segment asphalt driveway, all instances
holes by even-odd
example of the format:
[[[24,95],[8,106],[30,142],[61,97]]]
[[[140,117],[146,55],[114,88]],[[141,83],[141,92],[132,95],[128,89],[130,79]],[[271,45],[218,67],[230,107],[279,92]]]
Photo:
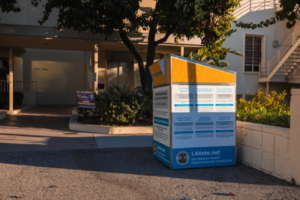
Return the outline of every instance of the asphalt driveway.
[[[202,199],[300,199],[300,187],[290,185],[285,181],[276,178],[254,169],[241,164],[230,167],[207,168],[197,169],[171,170],[152,156],[152,147],[144,148],[124,148],[102,149],[47,151],[5,152],[0,152],[0,199],[9,199],[17,196],[23,199],[84,199],[118,199],[122,200],[129,199],[177,199],[181,198]],[[230,191],[237,196],[229,196]]]
[[[152,156],[152,147],[131,147],[125,144],[126,148],[117,148],[119,143],[127,144],[130,138],[138,143],[142,141],[148,146],[148,139],[126,136],[118,136],[117,141],[113,136],[96,135],[97,145],[93,133],[81,133],[68,130],[68,122],[72,107],[44,106],[32,108],[16,116],[9,116],[0,122],[0,200],[13,198],[28,199],[77,199],[170,199],[179,199],[183,198],[200,199],[300,199],[300,187],[289,183],[242,164],[236,164],[238,166],[179,170],[171,170]]]

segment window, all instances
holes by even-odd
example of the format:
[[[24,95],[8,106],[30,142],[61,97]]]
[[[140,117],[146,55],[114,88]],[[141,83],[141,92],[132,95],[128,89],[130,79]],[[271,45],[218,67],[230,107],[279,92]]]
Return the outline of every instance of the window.
[[[261,61],[261,55],[262,55],[261,51],[262,47],[261,48],[262,38],[260,37],[246,37],[245,52],[245,72],[258,72],[259,70],[259,65]]]

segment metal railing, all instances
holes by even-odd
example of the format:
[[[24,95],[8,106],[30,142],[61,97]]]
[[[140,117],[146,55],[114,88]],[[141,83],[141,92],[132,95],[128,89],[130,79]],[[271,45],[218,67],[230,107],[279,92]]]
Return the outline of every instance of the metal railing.
[[[264,62],[260,63],[260,68],[259,73],[260,78],[265,78],[269,76],[272,71],[273,73],[273,71],[283,59],[287,60],[288,59],[296,59],[297,57],[298,56],[295,57],[291,56],[287,57],[288,55],[287,54],[294,45],[296,45],[296,43],[299,39],[300,33],[300,24],[298,23],[297,23],[294,28],[294,30],[292,33],[280,48],[276,53],[273,58],[269,61]]]
[[[244,0],[241,2],[241,6],[235,10],[234,15],[237,19],[247,14],[247,13],[256,11],[269,9],[273,9],[279,6],[280,5],[279,0]]]
[[[31,92],[29,91],[36,92],[37,90],[37,82],[35,81],[14,81],[13,88],[14,86],[14,91],[26,91]],[[8,84],[6,80],[0,80],[0,91],[9,91],[9,82]]]
[[[6,80],[0,80],[0,91],[8,91],[9,89],[9,85]]]

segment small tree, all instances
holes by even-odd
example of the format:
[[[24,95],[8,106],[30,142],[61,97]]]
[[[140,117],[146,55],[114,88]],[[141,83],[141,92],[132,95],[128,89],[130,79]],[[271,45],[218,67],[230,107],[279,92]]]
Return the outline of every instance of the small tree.
[[[224,48],[223,45],[227,37],[232,36],[230,35],[238,30],[235,29],[230,29],[220,36],[218,40],[211,44],[194,52],[191,52],[187,57],[191,59],[197,60],[201,62],[206,62],[206,63],[220,67],[226,67],[230,65],[225,61],[221,61],[220,63],[220,60],[225,60],[227,53],[229,53],[244,57],[244,54],[235,50],[231,50],[230,48]]]

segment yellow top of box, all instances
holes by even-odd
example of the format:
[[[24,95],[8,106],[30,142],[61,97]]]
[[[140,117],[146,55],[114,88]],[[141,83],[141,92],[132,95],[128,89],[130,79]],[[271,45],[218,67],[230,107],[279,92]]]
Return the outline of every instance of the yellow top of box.
[[[175,55],[172,54],[160,60],[149,67],[151,73],[153,78],[153,85],[154,87],[158,86],[167,85],[171,83],[203,83],[207,84],[211,83],[215,84],[220,83],[236,83],[236,72],[221,68],[201,62],[200,62]]]

